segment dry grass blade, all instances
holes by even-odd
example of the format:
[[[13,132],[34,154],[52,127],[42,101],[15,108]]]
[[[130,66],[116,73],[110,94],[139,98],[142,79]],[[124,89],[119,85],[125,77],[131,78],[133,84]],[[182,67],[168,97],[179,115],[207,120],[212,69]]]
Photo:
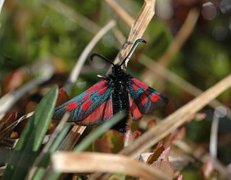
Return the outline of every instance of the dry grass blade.
[[[98,171],[102,172],[119,173],[126,174],[131,176],[140,177],[147,180],[160,179],[172,179],[160,171],[142,163],[133,159],[129,158],[119,155],[108,154],[98,153],[81,153],[61,152],[57,152],[52,157],[52,164],[55,171],[68,173],[87,172],[93,172]]]
[[[158,125],[154,127],[140,137],[136,140],[129,146],[123,149],[120,153],[122,154],[131,156],[136,157],[136,156],[149,148],[178,128],[185,123],[197,112],[215,98],[219,95],[226,90],[231,87],[231,75],[230,75],[225,78],[209,89],[199,96],[194,99],[166,118]]]
[[[142,61],[138,61],[139,63],[143,65],[147,68],[152,72],[152,76],[153,78],[153,73],[157,74],[170,82],[171,82],[179,87],[190,94],[196,96],[197,96],[204,92],[200,89],[196,87],[180,77],[176,74],[166,68],[162,65],[154,61],[153,61],[148,57],[144,55],[141,56]],[[214,100],[209,103],[209,105],[214,108],[215,108],[218,106],[223,106],[226,108],[228,116],[231,117],[231,111],[229,107],[225,106],[220,102],[218,100]]]
[[[199,9],[195,8],[194,8],[189,11],[189,12],[184,23],[179,31],[175,37],[173,42],[171,44],[167,51],[158,61],[158,62],[164,66],[166,66],[170,63],[171,59],[175,53],[179,51],[186,41],[193,31],[194,29],[200,14],[200,13]]]
[[[128,13],[124,11],[118,3],[113,0],[105,0],[115,12],[123,21],[131,27],[134,21],[132,17],[127,14]]]
[[[90,42],[85,48],[81,54],[75,66],[72,71],[64,88],[67,92],[69,92],[73,85],[76,81],[77,80],[81,70],[89,54],[92,50],[94,47],[103,36],[116,25],[115,21],[113,20],[112,20],[104,26],[94,37]]]
[[[132,44],[136,39],[141,38],[152,18],[154,16],[155,10],[154,11],[155,5],[155,0],[145,0],[145,2],[143,6],[131,29],[127,41],[117,55],[115,61],[116,64],[122,61],[126,56],[131,49]],[[118,11],[122,12],[123,10],[122,8]],[[125,15],[125,10],[124,13]]]
[[[182,47],[193,31],[195,27],[197,21],[199,17],[199,10],[194,8],[195,9],[191,9],[184,23],[171,44],[164,55],[158,60],[157,61],[163,66],[168,66],[171,61],[173,57]],[[150,70],[148,70],[143,73],[142,78],[146,83],[151,84],[156,80],[154,79],[159,79],[159,77],[153,78],[152,73]],[[154,63],[149,67],[154,67],[155,65],[155,63]]]

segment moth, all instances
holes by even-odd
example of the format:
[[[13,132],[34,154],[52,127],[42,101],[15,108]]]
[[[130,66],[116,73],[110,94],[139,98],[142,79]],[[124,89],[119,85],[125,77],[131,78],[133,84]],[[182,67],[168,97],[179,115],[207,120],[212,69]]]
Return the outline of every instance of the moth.
[[[121,132],[126,132],[126,123],[129,116],[132,120],[140,120],[143,115],[151,112],[157,108],[163,106],[167,103],[167,99],[154,89],[125,72],[126,71],[122,69],[122,65],[129,59],[130,59],[136,48],[140,42],[146,42],[142,39],[137,39],[132,46],[131,50],[121,64],[115,64],[106,58],[96,53],[92,54],[90,58],[92,59],[96,56],[104,60],[112,65],[112,73],[104,77],[100,77],[103,79],[88,89],[84,92],[65,103],[56,108],[54,116],[58,119],[62,117],[65,112],[70,112],[70,120],[78,124],[83,125],[94,125],[102,123],[108,120],[115,114],[121,111],[126,111],[127,116],[113,128]]]

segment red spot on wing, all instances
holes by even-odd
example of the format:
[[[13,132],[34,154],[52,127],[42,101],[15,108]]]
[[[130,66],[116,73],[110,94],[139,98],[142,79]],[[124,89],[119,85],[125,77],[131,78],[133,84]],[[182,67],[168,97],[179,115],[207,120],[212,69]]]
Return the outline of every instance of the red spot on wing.
[[[141,94],[140,101],[141,99],[141,103],[143,106],[147,103],[148,99],[144,94],[142,96]]]
[[[131,114],[133,119],[136,120],[140,119],[142,116],[142,115],[138,107],[132,98],[130,96],[130,108]]]
[[[159,100],[160,96],[156,94],[155,94],[150,97],[151,101],[155,102]]]
[[[88,100],[82,104],[81,108],[83,111],[87,111],[92,103],[92,101],[90,100]]]
[[[138,91],[139,87],[135,84],[132,84],[132,87],[134,91]]]
[[[82,124],[87,125],[92,124],[96,124],[108,119],[112,117],[113,113],[111,99],[109,99],[109,100],[103,103],[96,109],[86,118],[81,122]]]
[[[67,111],[71,111],[77,108],[78,104],[77,102],[70,102],[72,103],[67,104],[65,108],[66,110]]]
[[[90,94],[88,94],[82,98],[81,101],[86,101],[90,98]]]
[[[103,95],[106,91],[106,90],[109,88],[105,87],[104,88],[98,91],[99,96],[100,95]]]
[[[132,78],[132,81],[139,86],[144,89],[147,89],[149,87],[144,83],[135,78]]]
[[[106,82],[108,81],[104,80],[102,81],[101,81],[97,83],[90,88],[85,92],[88,94],[90,94],[96,91],[97,91],[102,88],[108,83]]]

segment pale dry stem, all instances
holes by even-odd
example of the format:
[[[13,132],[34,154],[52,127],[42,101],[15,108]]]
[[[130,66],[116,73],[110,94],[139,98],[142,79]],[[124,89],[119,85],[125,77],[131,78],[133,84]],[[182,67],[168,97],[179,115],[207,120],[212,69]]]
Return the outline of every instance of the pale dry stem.
[[[165,67],[167,67],[170,63],[175,54],[180,50],[186,41],[190,36],[194,29],[198,19],[200,13],[198,9],[192,8],[194,9],[191,9],[184,23],[167,50],[163,55],[163,56],[158,59],[157,62],[159,62],[159,64]],[[159,77],[158,76],[154,77],[153,76],[153,72],[148,69],[149,70],[144,71],[142,77],[142,78],[146,83],[151,84],[152,84],[158,79],[159,83],[161,81]],[[155,62],[151,65],[150,63],[150,67],[154,68],[156,67],[154,67],[156,63]]]
[[[174,73],[169,70],[168,69],[157,62],[153,61],[148,57],[144,55],[141,56],[142,61],[138,61],[138,62],[146,67],[150,72],[154,73],[160,77],[162,77],[170,82],[171,82],[179,87],[186,92],[194,96],[197,96],[204,92],[200,89],[196,87]],[[228,117],[231,117],[231,112],[230,108],[226,106],[222,103],[216,99],[212,101],[208,104],[212,107],[215,108],[219,106],[222,106],[226,108]],[[150,76],[153,77],[153,76],[154,75]]]
[[[62,152],[57,152],[52,157],[52,164],[55,171],[68,173],[89,172],[102,172],[119,173],[142,178],[147,180],[160,179],[172,179],[159,170],[158,170],[138,161],[124,156],[118,155],[98,153],[84,153]]]
[[[122,61],[123,61],[126,56],[131,49],[132,46],[136,39],[142,38],[142,37],[147,27],[154,15],[155,11],[155,0],[145,0],[144,4],[142,7],[138,16],[134,22],[134,24],[133,24],[126,42],[123,46],[122,48],[117,55],[114,62],[116,63],[114,64],[118,64]],[[117,7],[113,9],[118,9],[114,12],[117,12],[119,16],[121,16],[127,23],[131,24],[131,19],[133,18],[127,18],[130,16],[125,14],[128,14],[119,6],[115,6]],[[112,1],[114,4],[116,3],[111,0],[109,1],[112,5]]]
[[[108,4],[114,11],[125,23],[129,25],[130,28],[134,22],[134,19],[129,15],[128,14],[128,13],[124,11],[120,5],[114,0],[105,0]]]
[[[81,71],[82,68],[84,64],[87,59],[87,58],[92,50],[99,41],[99,40],[103,38],[103,36],[111,30],[116,24],[114,20],[111,20],[97,33],[85,48],[82,52],[79,58],[76,62],[76,64],[71,72],[66,84],[65,83],[64,89],[68,92],[69,92],[73,85],[77,80]]]

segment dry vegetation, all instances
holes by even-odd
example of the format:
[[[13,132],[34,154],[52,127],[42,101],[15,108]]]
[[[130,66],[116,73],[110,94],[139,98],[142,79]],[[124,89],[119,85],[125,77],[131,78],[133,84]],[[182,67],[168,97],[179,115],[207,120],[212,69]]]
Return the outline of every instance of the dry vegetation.
[[[177,86],[185,92],[195,97],[190,100],[179,108],[173,107],[174,111],[165,112],[162,120],[153,115],[145,116],[142,131],[142,123],[134,123],[125,135],[108,129],[121,119],[121,115],[116,115],[109,121],[97,128],[90,128],[66,123],[68,119],[67,113],[60,122],[52,120],[52,114],[54,110],[55,104],[60,104],[68,99],[67,94],[71,94],[76,83],[80,78],[82,72],[87,71],[89,67],[86,63],[88,56],[102,39],[110,33],[118,42],[112,45],[120,49],[114,61],[119,64],[131,49],[132,42],[139,38],[148,38],[147,29],[151,21],[156,27],[154,18],[156,0],[145,0],[136,18],[132,18],[125,5],[135,6],[133,1],[128,1],[123,5],[114,0],[105,0],[104,5],[114,13],[113,17],[102,27],[76,11],[59,1],[43,1],[43,6],[49,7],[81,27],[94,35],[87,45],[82,50],[76,63],[66,77],[66,82],[62,83],[63,88],[58,91],[56,86],[47,93],[47,89],[50,89],[51,84],[61,83],[53,79],[55,75],[64,71],[58,61],[41,61],[29,67],[24,67],[13,72],[24,75],[19,75],[22,79],[31,74],[37,77],[24,83],[14,86],[12,92],[2,88],[0,103],[0,153],[7,158],[0,158],[1,164],[0,175],[5,179],[25,178],[30,179],[110,179],[131,179],[136,176],[142,179],[184,179],[184,175],[190,179],[184,170],[191,167],[201,171],[200,177],[207,179],[213,178],[228,179],[230,175],[230,170],[217,156],[218,133],[217,128],[220,118],[231,115],[228,105],[215,99],[231,87],[231,75],[223,76],[223,78],[211,87],[203,91],[199,89],[170,70],[171,64],[176,54],[180,52],[196,27],[201,11],[200,7],[194,6],[189,10],[187,16],[164,53],[154,61],[151,56],[141,52],[136,53],[140,60],[133,63],[146,67],[140,74],[141,79],[150,85],[154,85],[156,89],[168,90],[166,80]],[[186,138],[186,125],[197,119],[204,119],[203,108],[208,105],[215,109],[217,114],[213,115],[218,119],[210,132],[213,137],[207,144],[210,148],[196,143]],[[29,100],[25,99],[28,93],[33,94],[38,92],[46,95],[39,105],[28,105]],[[26,101],[28,109],[22,112],[18,112],[21,118],[18,118],[17,113],[12,113],[13,109],[18,109],[19,102]],[[131,30],[127,37],[120,27],[121,22]],[[42,70],[41,75],[37,76],[38,70]],[[29,113],[36,108],[35,113]],[[6,168],[5,162],[9,163]],[[140,71],[138,67],[134,70]],[[8,82],[12,82],[13,77]],[[170,96],[169,101],[173,101]]]

